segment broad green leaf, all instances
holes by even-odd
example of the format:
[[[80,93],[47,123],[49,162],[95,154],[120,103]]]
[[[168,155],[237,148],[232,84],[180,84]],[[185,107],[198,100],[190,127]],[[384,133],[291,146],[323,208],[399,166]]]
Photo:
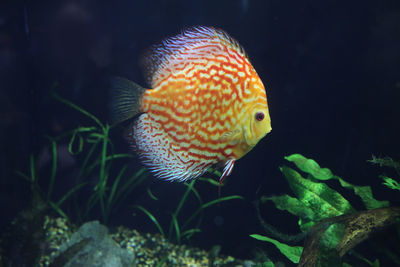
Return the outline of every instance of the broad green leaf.
[[[328,168],[320,168],[319,164],[315,161],[307,158],[299,154],[293,154],[284,158],[291,162],[292,162],[301,170],[311,175],[316,179],[321,180],[337,179],[344,188],[353,190],[355,194],[359,196],[362,200],[367,209],[371,209],[383,207],[387,207],[390,203],[387,201],[379,201],[374,198],[372,194],[371,186],[356,186],[349,183],[339,177],[334,175]]]
[[[300,228],[301,231],[304,232],[311,228],[313,226],[314,226],[317,221],[302,220],[301,217],[298,222],[298,224]]]
[[[315,213],[315,220],[319,220],[341,215],[348,212],[354,211],[353,207],[350,204],[343,196],[325,184],[312,181],[304,178],[296,171],[286,166],[280,168],[291,188],[301,202]]]
[[[294,215],[299,217],[308,221],[313,220],[314,220],[314,214],[313,210],[308,207],[302,202],[296,198],[294,198],[288,195],[284,195],[282,196],[274,196],[270,197],[262,196],[261,198],[261,202],[264,203],[267,201],[272,201],[278,209],[287,211]]]
[[[341,224],[332,224],[324,233],[321,239],[321,244],[322,242],[323,246],[329,249],[334,249],[341,240],[344,232],[344,226]]]
[[[379,259],[376,259],[372,264],[373,267],[379,267],[380,265]]]
[[[361,199],[368,210],[377,208],[388,207],[390,203],[388,202],[390,201],[381,201],[377,200],[373,197],[372,190],[370,186],[356,186],[349,183],[345,181],[342,178],[338,177],[337,178],[342,186],[347,189],[352,189],[356,195],[358,195]]]
[[[250,236],[258,240],[263,241],[269,242],[275,245],[280,251],[283,254],[291,261],[296,264],[299,263],[300,258],[303,250],[303,247],[299,246],[295,246],[293,247],[280,242],[271,238],[262,235],[256,234],[251,234]]]
[[[271,261],[266,261],[262,263],[260,263],[255,265],[255,267],[275,267],[275,264]]]
[[[302,171],[312,175],[315,178],[319,180],[328,180],[332,178],[334,176],[330,170],[331,169],[325,168],[321,168],[317,162],[311,159],[308,159],[300,154],[293,154],[289,156],[284,157],[286,158],[285,159],[291,162],[292,162]]]

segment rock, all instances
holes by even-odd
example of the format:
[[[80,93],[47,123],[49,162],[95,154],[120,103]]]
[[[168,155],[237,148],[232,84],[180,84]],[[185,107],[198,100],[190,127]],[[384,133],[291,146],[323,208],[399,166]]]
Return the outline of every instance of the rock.
[[[66,242],[61,246],[60,253],[49,266],[54,267],[78,267],[82,266],[89,267],[128,267],[135,266],[135,258],[132,252],[121,248],[113,239],[108,236],[108,229],[97,221],[92,221],[84,224],[71,236],[70,240]]]

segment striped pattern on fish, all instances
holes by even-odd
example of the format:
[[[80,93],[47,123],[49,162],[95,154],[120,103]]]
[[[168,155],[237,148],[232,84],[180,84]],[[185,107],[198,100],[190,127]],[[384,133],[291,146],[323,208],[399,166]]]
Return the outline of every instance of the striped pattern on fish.
[[[236,41],[223,31],[209,27],[196,27],[187,30],[176,36],[168,39],[153,47],[150,53],[145,57],[144,64],[151,90],[137,90],[139,86],[135,85],[137,91],[141,92],[132,102],[140,108],[130,108],[136,111],[129,110],[125,97],[123,101],[116,97],[117,108],[124,107],[120,121],[141,113],[132,124],[128,135],[128,139],[141,158],[144,164],[158,177],[163,179],[184,181],[198,177],[211,166],[217,164],[225,164],[224,174],[221,180],[232,171],[234,162],[251,150],[257,142],[271,130],[268,108],[264,86],[244,51]],[[124,88],[120,79],[118,88]]]

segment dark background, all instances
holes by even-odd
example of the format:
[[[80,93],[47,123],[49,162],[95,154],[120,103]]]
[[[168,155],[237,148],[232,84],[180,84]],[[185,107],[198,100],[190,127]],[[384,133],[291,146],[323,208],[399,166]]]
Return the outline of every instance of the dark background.
[[[249,154],[236,163],[234,170],[222,192],[225,196],[235,194],[244,196],[246,201],[233,201],[208,210],[205,215],[201,234],[192,238],[192,244],[208,249],[215,244],[221,244],[224,253],[251,259],[254,247],[261,244],[247,236],[252,233],[263,233],[251,202],[263,195],[292,194],[278,167],[285,163],[283,157],[293,153],[299,153],[314,159],[351,183],[372,186],[377,199],[388,199],[394,206],[400,202],[398,193],[384,188],[378,175],[385,171],[367,162],[372,154],[400,160],[400,1],[376,1],[281,1],[275,0],[171,1],[69,1],[60,1],[3,1],[0,5],[0,208],[1,215],[0,229],[5,229],[15,215],[29,204],[29,185],[14,174],[15,170],[27,170],[30,153],[40,154],[46,143],[43,135],[55,135],[85,123],[81,115],[64,107],[49,95],[52,90],[93,113],[103,121],[107,120],[108,80],[113,75],[124,76],[144,86],[144,78],[138,64],[140,53],[151,45],[190,26],[203,25],[222,28],[242,44],[266,87],[273,129]],[[162,211],[174,208],[185,187],[179,184],[162,182],[149,177],[153,192],[162,200],[162,205],[153,204],[153,211],[161,217],[169,216]],[[143,231],[156,232],[153,224],[132,211],[131,205],[142,202],[147,193],[133,195],[130,202],[111,219],[110,226],[122,224]],[[296,219],[267,205],[262,210],[265,220],[284,231],[293,233],[297,232]],[[215,187],[199,186],[200,192],[205,199],[218,196]],[[118,133],[113,133],[119,153],[127,152],[128,148]],[[138,158],[131,163],[138,165]]]

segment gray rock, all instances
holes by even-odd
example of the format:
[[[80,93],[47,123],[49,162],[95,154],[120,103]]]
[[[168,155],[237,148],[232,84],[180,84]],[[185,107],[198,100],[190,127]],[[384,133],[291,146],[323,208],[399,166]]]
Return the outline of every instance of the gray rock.
[[[123,249],[113,240],[108,235],[108,229],[97,221],[92,221],[84,224],[71,236],[70,240],[62,245],[59,256],[57,256],[50,266],[55,267],[78,267],[82,266],[89,267],[129,267],[136,266],[133,253],[125,249]]]

